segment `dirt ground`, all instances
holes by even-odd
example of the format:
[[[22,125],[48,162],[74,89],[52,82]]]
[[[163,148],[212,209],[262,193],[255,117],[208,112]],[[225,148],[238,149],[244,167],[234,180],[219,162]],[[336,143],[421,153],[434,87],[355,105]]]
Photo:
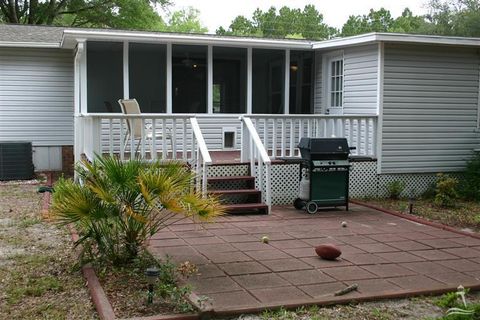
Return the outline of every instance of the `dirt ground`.
[[[36,193],[38,185],[33,182],[20,184],[0,182],[0,319],[98,319],[96,314],[77,263],[76,257],[72,250],[72,243],[66,230],[44,220],[41,216],[42,196]],[[238,320],[291,319],[311,320],[330,319],[364,319],[369,320],[412,319],[436,319],[445,315],[445,310],[435,305],[436,297],[419,297],[421,298],[404,299],[326,307],[305,307],[293,312],[284,310],[263,313],[258,315],[245,315],[229,318]],[[480,294],[470,294],[470,301],[480,303]]]
[[[35,181],[20,183],[10,183],[0,182],[0,319],[97,319],[96,313],[90,299],[85,282],[78,267],[76,257],[72,249],[72,243],[66,230],[44,220],[41,215],[42,195],[36,193],[38,186]]]

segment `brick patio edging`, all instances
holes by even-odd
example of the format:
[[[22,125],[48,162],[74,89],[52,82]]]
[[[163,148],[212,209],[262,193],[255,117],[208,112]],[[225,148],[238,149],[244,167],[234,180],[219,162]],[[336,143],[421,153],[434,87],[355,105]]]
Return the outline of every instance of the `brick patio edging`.
[[[320,306],[329,306],[339,304],[346,304],[362,302],[367,302],[392,299],[406,298],[422,296],[432,296],[442,294],[449,292],[457,291],[457,286],[447,287],[447,288],[427,290],[421,290],[411,291],[405,290],[394,293],[388,293],[375,296],[355,297],[348,297],[348,295],[341,297],[332,297],[332,299],[320,301],[320,300],[307,303],[293,300],[291,303],[279,305],[277,304],[263,304],[255,308],[239,308],[232,311],[214,311],[214,315],[219,316],[232,316],[241,314],[260,313],[266,310],[277,310],[281,308],[289,310],[294,310],[303,306],[311,306],[315,305]],[[473,286],[467,286],[465,287],[475,291],[480,289],[480,285]]]
[[[102,287],[93,267],[89,263],[81,267],[83,276],[87,282],[87,284],[91,298],[100,319],[105,320],[112,320],[119,319],[115,315],[113,308],[105,292]],[[122,320],[196,320],[200,319],[200,316],[196,314],[181,314],[177,315],[158,315],[143,317],[135,317]],[[43,194],[42,212],[42,216],[46,217],[50,207],[51,194],[48,191]],[[73,242],[77,241],[79,237],[78,234],[72,225],[67,225]],[[50,187],[53,185],[53,175],[50,171],[46,173],[47,179],[46,185]],[[80,259],[80,254],[81,246],[78,246],[75,252],[77,259]],[[192,293],[192,297],[188,297],[191,301],[193,300],[198,301],[198,297]],[[194,305],[198,308],[197,304]]]
[[[478,239],[480,239],[480,234],[474,232],[470,232],[464,231],[458,229],[438,222],[434,222],[421,217],[415,216],[410,214],[398,212],[398,211],[387,209],[374,205],[357,200],[350,199],[349,202],[372,209],[408,220],[426,225],[444,230]]]

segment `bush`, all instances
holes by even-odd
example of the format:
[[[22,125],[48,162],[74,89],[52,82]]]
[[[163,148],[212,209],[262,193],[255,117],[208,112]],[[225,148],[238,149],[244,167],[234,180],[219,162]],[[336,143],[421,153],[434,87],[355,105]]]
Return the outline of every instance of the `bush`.
[[[420,197],[421,199],[430,200],[435,198],[436,192],[436,185],[435,183],[431,183],[426,190],[422,193]]]
[[[399,199],[401,194],[403,191],[405,187],[405,183],[397,180],[398,181],[394,181],[387,184],[387,188],[390,200],[391,199]]]
[[[445,174],[438,174],[438,178],[436,184],[436,194],[434,200],[435,204],[442,207],[451,207],[455,206],[455,202],[459,197],[457,190],[458,180]]]
[[[192,192],[193,174],[182,164],[175,162],[162,163],[156,162],[147,164],[139,160],[132,160],[125,162],[109,157],[99,158],[92,163],[83,162],[82,166],[77,166],[76,171],[83,184],[79,184],[69,179],[61,179],[56,183],[51,210],[53,217],[64,224],[75,223],[79,234],[79,239],[75,245],[82,244],[90,259],[103,259],[118,266],[132,260],[143,248],[148,238],[172,222],[172,217],[179,213],[189,216],[196,216],[203,219],[209,219],[221,213],[221,206],[214,198],[204,198],[199,194]]]
[[[461,191],[461,195],[468,200],[480,201],[480,153],[476,153],[474,157],[467,163],[465,174],[465,178],[463,182]]]

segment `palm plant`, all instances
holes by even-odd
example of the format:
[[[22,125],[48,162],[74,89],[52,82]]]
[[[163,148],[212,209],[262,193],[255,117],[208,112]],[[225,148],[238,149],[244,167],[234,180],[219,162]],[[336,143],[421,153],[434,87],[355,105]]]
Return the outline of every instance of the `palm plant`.
[[[177,162],[160,162],[146,163],[139,160],[121,161],[113,157],[99,157],[91,163],[85,161],[75,168],[81,184],[69,179],[61,179],[56,183],[51,209],[53,217],[64,224],[75,223],[79,233],[79,239],[76,244],[80,244],[95,258],[101,258],[118,265],[135,258],[151,236],[163,228],[178,220],[173,218],[180,213],[187,217],[208,220],[222,213],[222,207],[215,198],[203,197],[192,189],[194,175],[187,167]]]

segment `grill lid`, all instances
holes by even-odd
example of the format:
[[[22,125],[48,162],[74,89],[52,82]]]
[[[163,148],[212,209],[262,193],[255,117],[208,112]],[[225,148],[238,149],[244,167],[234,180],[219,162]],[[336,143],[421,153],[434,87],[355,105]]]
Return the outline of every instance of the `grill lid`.
[[[343,138],[301,138],[298,147],[299,147],[302,158],[308,160],[347,160],[350,152],[348,145],[347,139]]]

